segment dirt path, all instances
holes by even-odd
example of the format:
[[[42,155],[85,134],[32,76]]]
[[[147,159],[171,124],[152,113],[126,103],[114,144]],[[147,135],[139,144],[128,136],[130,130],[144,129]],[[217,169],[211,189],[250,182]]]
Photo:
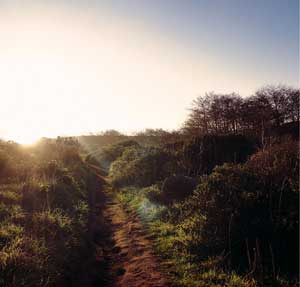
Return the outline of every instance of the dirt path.
[[[112,283],[112,287],[164,287],[171,286],[168,282],[163,274],[159,270],[159,264],[157,259],[153,254],[149,237],[143,230],[136,216],[127,214],[120,203],[115,199],[114,195],[106,192],[106,203],[103,211],[103,215],[110,224],[111,234],[114,245],[111,251],[112,272],[114,279]]]
[[[84,262],[81,274],[79,274],[80,279],[77,286],[82,287],[171,287],[164,275],[159,270],[159,263],[157,259],[153,254],[152,245],[149,239],[149,235],[145,233],[138,219],[134,214],[130,214],[125,211],[122,205],[116,198],[105,178],[101,174],[96,166],[88,165],[92,172],[96,175],[98,179],[97,183],[93,182],[91,184],[89,196],[89,205],[90,209],[88,230],[91,253],[88,260]]]

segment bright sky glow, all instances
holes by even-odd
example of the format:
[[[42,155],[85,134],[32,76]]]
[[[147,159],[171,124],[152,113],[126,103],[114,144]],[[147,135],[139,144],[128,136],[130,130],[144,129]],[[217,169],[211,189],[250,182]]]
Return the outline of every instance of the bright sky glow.
[[[230,5],[212,6],[210,1],[71,1],[19,1],[0,1],[0,137],[27,144],[43,136],[72,135],[85,134],[113,128],[126,132],[149,128],[177,129],[185,118],[190,102],[199,94],[207,91],[226,92],[236,91],[246,96],[262,85],[283,83],[298,86],[298,51],[298,16],[297,1],[244,1],[251,6],[247,11],[240,1],[223,1]],[[234,20],[237,14],[244,18]],[[280,25],[277,17],[282,15]],[[261,2],[267,7],[261,7]]]

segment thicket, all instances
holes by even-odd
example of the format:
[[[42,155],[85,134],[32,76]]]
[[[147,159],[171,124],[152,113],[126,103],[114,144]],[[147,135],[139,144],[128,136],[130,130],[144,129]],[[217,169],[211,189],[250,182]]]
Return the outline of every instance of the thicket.
[[[78,146],[70,140],[59,139],[55,141],[42,140],[35,148],[24,148],[14,143],[0,142],[0,286],[6,287],[33,286],[76,286],[82,262],[89,253],[89,244],[87,239],[88,215],[89,211],[88,198],[88,189],[96,179],[86,167],[79,155]]]
[[[109,173],[113,185],[120,189],[119,196],[124,203],[136,209],[155,235],[156,248],[160,255],[164,256],[170,270],[179,286],[290,286],[298,282],[299,223],[298,219],[299,185],[299,160],[298,141],[284,138],[273,140],[271,145],[260,148],[257,140],[240,135],[207,135],[181,144],[176,148],[151,148],[138,145],[124,149],[123,154],[111,163]],[[193,176],[198,183],[191,194],[188,182],[191,183],[189,176]],[[164,188],[164,183],[168,181],[168,189]],[[186,184],[185,188],[178,188]]]

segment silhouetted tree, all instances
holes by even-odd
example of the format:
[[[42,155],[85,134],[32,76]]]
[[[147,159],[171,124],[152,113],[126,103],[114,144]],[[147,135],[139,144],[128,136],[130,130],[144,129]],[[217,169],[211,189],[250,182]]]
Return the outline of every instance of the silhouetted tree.
[[[257,91],[254,95],[246,98],[241,98],[237,93],[225,94],[217,94],[213,92],[208,93],[195,99],[192,103],[189,115],[183,126],[182,131],[186,134],[197,136],[201,136],[211,134],[217,135],[236,134],[240,134],[253,135],[260,139],[261,143],[264,144],[267,131],[280,127],[285,123],[299,121],[299,89],[296,89],[284,86],[265,86]]]

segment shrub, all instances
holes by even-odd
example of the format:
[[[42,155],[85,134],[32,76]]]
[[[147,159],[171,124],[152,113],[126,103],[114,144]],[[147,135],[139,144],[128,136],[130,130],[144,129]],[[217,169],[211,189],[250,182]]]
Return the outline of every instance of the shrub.
[[[163,204],[164,201],[163,200],[162,196],[161,187],[157,185],[152,185],[147,188],[145,194],[148,199],[152,202],[156,204]]]
[[[182,155],[183,159],[183,163],[189,175],[194,176],[210,173],[216,165],[221,165],[224,163],[244,163],[253,152],[254,150],[254,144],[244,136],[240,135],[229,135],[223,136],[211,135],[207,135],[200,138],[196,138],[184,145]]]
[[[128,148],[138,148],[140,147],[138,143],[134,141],[130,140],[126,141],[123,141],[119,143],[106,146],[99,152],[95,154],[94,153],[94,158],[106,169],[108,169],[111,163],[118,159],[118,158],[122,156],[123,152]]]
[[[22,194],[21,205],[23,209],[29,212],[37,211],[46,209],[48,208],[47,191],[48,186],[37,179],[36,178],[32,178],[32,179],[23,185],[21,193]]]
[[[299,142],[289,140],[282,143],[272,145],[266,148],[259,151],[253,155],[246,164],[258,174],[265,185],[270,185],[273,187],[286,190],[289,189],[295,192],[299,191]]]
[[[70,217],[59,210],[55,210],[51,211],[46,211],[34,213],[32,219],[32,227],[31,227],[33,231],[37,236],[42,237],[49,239],[64,240],[70,235],[72,231],[71,226],[72,228],[72,221]]]
[[[181,175],[177,175],[175,176],[171,176],[165,179],[162,186],[162,190],[161,195],[162,201],[166,204],[170,204],[177,201],[180,201],[191,195],[197,185],[197,180],[194,178],[189,177]]]
[[[79,154],[78,149],[77,147],[70,146],[62,148],[61,152],[61,156],[60,154],[62,160],[65,165],[71,165],[76,163],[81,162],[81,158]]]
[[[172,175],[180,170],[175,156],[167,152],[157,148],[129,148],[124,151],[122,156],[111,165],[110,172],[112,182],[115,186],[134,185],[141,187],[146,187],[163,180],[168,176]]]
[[[279,270],[295,274],[298,265],[297,261],[298,256],[295,252],[298,248],[298,209],[295,202],[298,202],[298,196],[286,190],[286,197],[294,200],[293,204],[291,200],[287,204],[281,206],[280,219],[277,211],[280,197],[270,196],[269,190],[270,186],[262,185],[261,176],[247,166],[225,164],[215,168],[211,175],[203,177],[193,196],[184,203],[181,214],[181,227],[189,240],[186,244],[189,251],[201,258],[217,255],[224,254],[223,265],[242,270],[250,269],[261,275],[264,271],[267,274],[275,273]]]

